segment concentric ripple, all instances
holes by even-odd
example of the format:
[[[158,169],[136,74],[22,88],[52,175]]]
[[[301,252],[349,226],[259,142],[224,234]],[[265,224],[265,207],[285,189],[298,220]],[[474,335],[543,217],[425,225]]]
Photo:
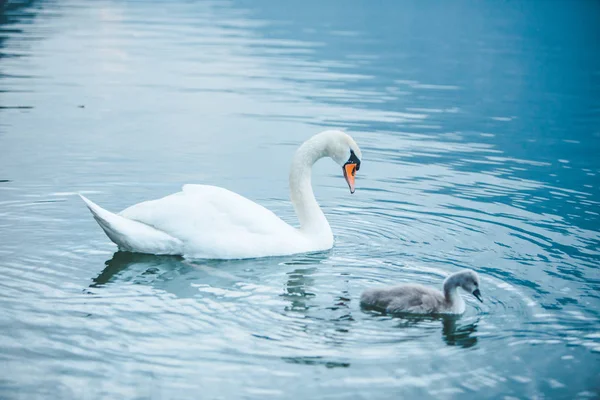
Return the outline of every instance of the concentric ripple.
[[[489,2],[428,5],[400,2],[361,4],[354,2],[180,2],[48,2],[8,1],[0,7],[0,329],[0,398],[60,399],[103,398],[320,398],[598,398],[600,351],[600,232],[598,73],[597,3]],[[363,157],[355,194],[349,194],[339,166],[327,159],[314,165],[312,186],[336,237],[331,251],[255,260],[204,261],[116,252],[76,195],[81,192],[111,211],[178,191],[184,183],[218,184],[261,203],[292,224],[297,222],[288,198],[287,169],[296,147],[310,135],[327,128],[346,129],[361,146]],[[391,316],[360,309],[359,298],[365,288],[409,282],[441,287],[444,277],[465,267],[479,272],[484,304],[464,293],[468,308],[462,317]]]

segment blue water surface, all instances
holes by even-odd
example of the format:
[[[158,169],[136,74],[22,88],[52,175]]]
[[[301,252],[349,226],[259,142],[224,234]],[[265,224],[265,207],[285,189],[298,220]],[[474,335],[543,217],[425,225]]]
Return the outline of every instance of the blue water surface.
[[[7,1],[0,8],[0,397],[9,399],[342,398],[597,398],[600,394],[600,171],[600,3],[592,1],[299,1],[34,1]],[[328,160],[316,164],[312,177],[316,195],[332,226],[337,243],[330,252],[246,261],[202,261],[119,253],[98,227],[76,194],[80,191],[109,210],[118,211],[134,203],[175,193],[186,182],[224,186],[264,205],[291,223],[297,223],[288,196],[288,167],[295,148],[313,134],[328,128],[344,129],[354,137],[364,152],[355,195],[350,195],[338,166]],[[362,311],[357,301],[364,288],[413,281],[439,287],[446,274],[470,267],[481,274],[484,304],[466,295],[467,311],[461,319],[395,318]]]

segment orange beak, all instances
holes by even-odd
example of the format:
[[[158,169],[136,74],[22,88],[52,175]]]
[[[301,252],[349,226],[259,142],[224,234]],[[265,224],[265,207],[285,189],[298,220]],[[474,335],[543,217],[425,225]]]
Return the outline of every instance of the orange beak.
[[[356,164],[352,163],[346,163],[343,168],[344,176],[348,184],[351,193],[355,193],[355,180],[356,168]]]

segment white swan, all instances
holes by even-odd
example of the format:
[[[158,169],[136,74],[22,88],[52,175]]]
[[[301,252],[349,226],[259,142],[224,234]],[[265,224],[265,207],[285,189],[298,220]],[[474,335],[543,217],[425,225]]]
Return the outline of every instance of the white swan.
[[[330,157],[340,165],[351,192],[354,193],[354,180],[356,171],[360,168],[361,152],[354,140],[344,132],[331,130],[317,134],[302,144],[293,157],[289,179],[291,199],[300,224],[299,229],[290,226],[266,208],[233,192],[219,187],[204,185],[184,185],[182,191],[157,200],[146,201],[132,206],[116,214],[103,209],[85,197],[80,195],[107,236],[123,251],[167,255],[180,255],[193,258],[235,259],[285,255],[330,249],[333,245],[333,235],[328,222],[314,196],[311,183],[312,164],[324,157]]]
[[[408,284],[384,288],[374,288],[368,289],[362,294],[360,302],[363,307],[374,309],[392,314],[397,313],[426,314],[462,314],[465,310],[465,303],[458,291],[459,287],[475,296],[479,301],[483,302],[479,288],[479,278],[476,272],[469,270],[464,270],[450,275],[443,283],[443,293],[438,290],[418,284]]]

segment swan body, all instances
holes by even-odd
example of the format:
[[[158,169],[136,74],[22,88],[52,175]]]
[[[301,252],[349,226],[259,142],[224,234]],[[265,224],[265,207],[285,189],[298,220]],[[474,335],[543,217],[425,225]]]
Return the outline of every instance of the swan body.
[[[81,196],[98,223],[107,235],[121,250],[141,253],[179,255],[193,258],[234,259],[277,256],[330,249],[333,245],[333,233],[313,194],[311,183],[312,165],[321,158],[330,157],[344,167],[344,174],[353,193],[354,187],[354,174],[360,165],[360,149],[349,135],[339,131],[326,131],[312,137],[301,146],[294,156],[290,173],[290,189],[292,202],[300,223],[300,228],[292,227],[266,208],[236,193],[217,186],[189,184],[183,186],[182,191],[165,197],[136,204],[116,214],[103,209],[85,197]]]
[[[402,313],[415,314],[462,314],[465,310],[465,304],[463,298],[458,292],[459,287],[475,296],[479,301],[483,302],[479,288],[479,278],[476,272],[469,270],[464,270],[451,275],[444,281],[443,292],[433,288],[417,284],[407,284],[390,287],[368,289],[361,295],[361,305],[366,308],[370,308],[392,314]]]

